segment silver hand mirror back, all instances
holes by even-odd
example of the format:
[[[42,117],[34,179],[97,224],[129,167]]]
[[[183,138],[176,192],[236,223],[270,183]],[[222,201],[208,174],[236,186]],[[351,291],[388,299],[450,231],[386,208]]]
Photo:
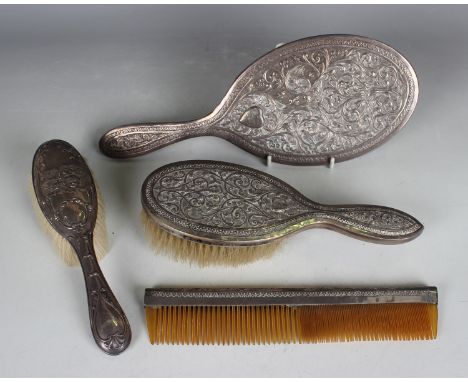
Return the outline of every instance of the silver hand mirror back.
[[[180,123],[147,123],[123,126],[109,131],[101,138],[100,147],[106,155],[117,158],[125,158],[139,156],[184,139],[197,136],[211,135],[223,138],[260,157],[270,155],[275,162],[298,165],[315,165],[324,164],[333,156],[337,162],[361,155],[381,144],[405,124],[414,110],[418,95],[418,84],[414,70],[405,58],[391,47],[375,40],[363,37],[348,35],[327,35],[303,39],[282,46],[268,53],[249,66],[236,80],[218,107],[209,115],[198,120]]]

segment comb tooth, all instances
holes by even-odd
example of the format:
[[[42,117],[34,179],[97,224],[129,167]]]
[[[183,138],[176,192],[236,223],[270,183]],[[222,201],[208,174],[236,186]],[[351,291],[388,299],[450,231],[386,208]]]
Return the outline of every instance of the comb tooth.
[[[271,323],[271,317],[270,306],[267,306],[266,309],[266,327],[267,343],[270,344],[272,343]]]
[[[172,328],[172,324],[171,319],[172,315],[172,311],[171,307],[166,307],[166,322],[165,339],[165,343],[168,344],[172,344],[172,331],[171,333]]]
[[[287,339],[286,335],[284,317],[284,306],[278,306],[278,319],[280,334],[280,343],[287,343]]]
[[[195,337],[195,342],[198,346],[201,342],[202,334],[202,308],[200,307],[195,307],[196,326]]]
[[[236,338],[236,345],[239,345],[240,343],[240,307],[238,306],[236,306],[235,314]]]
[[[256,313],[257,313],[255,316],[255,325],[256,337],[255,335],[256,344],[259,345],[262,343],[262,328],[261,324],[262,308],[260,307],[255,307]]]
[[[234,338],[234,344],[238,345],[239,343],[239,336],[238,338],[239,332],[239,323],[238,318],[239,308],[237,305],[233,310],[233,318]]]
[[[216,310],[216,325],[217,329],[216,334],[216,344],[221,344],[222,325],[221,324],[221,308],[218,307]]]
[[[297,312],[298,308],[294,307],[289,309],[291,309],[291,332],[293,339],[294,337],[294,342],[298,342],[301,343],[300,336],[299,338],[297,329],[298,323],[298,317]]]
[[[211,311],[211,307],[208,306],[207,308],[206,315],[207,319],[206,326],[206,334],[207,332],[206,339],[206,343],[208,344],[212,344],[212,338],[213,334],[212,325]]]
[[[246,307],[246,315],[245,319],[246,329],[246,340],[245,340],[247,344],[252,344],[253,342],[251,339],[251,320],[253,315],[252,314],[252,307],[248,306],[250,307]]]
[[[212,344],[213,342],[214,346],[215,344],[219,344],[220,334],[220,322],[218,321],[219,307],[215,307],[217,308],[213,308],[213,315],[212,315],[214,335]]]
[[[188,332],[188,340],[190,344],[194,344],[195,328],[195,323],[194,308],[193,306],[189,306],[188,308],[188,312],[187,321],[189,329]]]
[[[172,323],[173,327],[172,331],[173,335],[172,342],[174,344],[179,344],[179,318],[180,320],[179,311],[179,307],[175,305],[172,309]]]
[[[246,329],[247,331],[246,316],[246,310],[245,312],[246,307],[242,306],[240,307],[241,313],[241,338],[242,344],[244,344],[248,343],[247,340],[247,334]]]
[[[285,308],[282,304],[279,309],[280,321],[281,330],[282,340],[283,342],[281,343],[289,343],[288,337],[287,334],[286,322],[285,315]]]
[[[227,344],[232,345],[233,343],[233,335],[232,316],[232,312],[233,308],[232,306],[228,306],[227,308],[226,306],[226,340]]]
[[[270,306],[270,312],[269,316],[271,317],[271,327],[270,331],[271,333],[272,343],[274,344],[278,343],[278,334],[276,330],[277,329],[275,311],[275,306]]]
[[[205,315],[205,308],[203,305],[202,307],[198,307],[199,315],[199,338],[198,343],[204,345],[205,327],[206,318]]]
[[[288,343],[289,343],[293,342],[291,334],[291,309],[288,307],[284,307],[286,334]]]
[[[196,342],[194,342],[198,345],[200,344],[201,330],[201,311],[199,307],[197,307],[196,309],[195,307],[196,319]]]
[[[220,322],[221,320],[221,339],[220,343],[223,345],[224,345],[226,344],[225,340],[226,336],[226,313],[224,305],[222,308],[221,306]]]
[[[206,307],[205,310],[205,323],[204,328],[205,332],[204,339],[204,344],[210,344],[211,340],[211,331],[210,333],[211,328],[210,311],[210,307]]]
[[[278,333],[279,343],[285,343],[284,327],[284,323],[282,319],[282,315],[281,306],[278,306],[276,307],[277,311],[277,321]]]
[[[275,317],[277,337],[277,343],[283,343],[283,339],[281,321],[280,310],[280,306],[276,306],[274,307],[275,311]]]
[[[218,344],[219,342],[220,326],[219,328],[218,316],[219,308],[217,307],[215,308],[213,308],[212,315],[212,325],[213,331],[212,344]]]
[[[438,313],[437,306],[432,304],[429,308],[430,311],[428,319],[428,324],[431,330],[431,337],[428,338],[436,338],[437,336],[437,331]],[[431,325],[431,322],[435,323],[433,324],[435,325]]]
[[[187,306],[182,306],[181,311],[181,332],[180,330],[181,336],[180,340],[183,345],[187,344]]]
[[[208,317],[207,324],[207,344],[213,345],[213,338],[215,334],[215,328],[213,319],[212,314],[212,307],[208,307],[207,310],[207,319]]]
[[[180,343],[182,344],[186,344],[186,306],[182,306],[181,309],[181,319],[180,338]]]
[[[207,307],[203,306],[201,308],[201,315],[200,334],[200,341],[203,346],[205,344],[206,336],[206,308]]]
[[[170,320],[171,322],[171,329],[172,327],[171,334],[171,343],[173,344],[177,344],[177,307],[171,307],[172,319]]]
[[[181,344],[181,317],[182,319],[181,310],[181,306],[178,306],[173,308],[176,315],[175,325],[176,325],[174,333],[175,333],[175,343],[177,344]]]
[[[239,344],[243,344],[244,343],[243,336],[243,325],[242,314],[243,308],[244,307],[240,306],[238,308],[238,325],[239,331],[238,336],[239,340]]]
[[[237,341],[237,335],[236,316],[236,308],[234,305],[231,309],[232,335],[232,339],[231,343],[236,344],[237,344],[236,339]]]
[[[238,338],[239,340],[238,344],[242,344],[244,343],[243,338],[243,329],[242,312],[243,308],[244,307],[240,306],[238,308],[238,330],[239,328],[238,334]]]
[[[156,318],[155,333],[154,332],[155,339],[155,343],[160,344],[161,342],[160,338],[161,336],[161,329],[162,313],[162,309],[163,308],[159,307],[155,309],[156,313]]]
[[[148,329],[148,333],[151,345],[152,344],[154,344],[154,336],[155,330],[154,332],[155,320],[155,312],[154,308],[146,307],[146,317]]]
[[[170,306],[168,312],[168,323],[170,328],[169,335],[169,343],[173,345],[175,344],[176,321],[176,317],[175,313],[176,307],[175,307]]]
[[[195,320],[194,311],[194,307],[192,306],[190,306],[188,310],[187,322],[188,328],[188,340],[190,344],[194,344],[195,327],[194,324]]]
[[[167,307],[163,307],[161,327],[161,343],[168,343],[166,342],[167,336]]]
[[[165,335],[166,337],[166,341],[164,341],[168,344],[172,344],[172,307],[167,307],[166,310],[167,310],[166,323],[166,331]]]
[[[172,318],[172,306],[168,306],[167,309],[167,323],[166,342],[167,344],[171,345],[173,344],[172,329],[173,331]]]

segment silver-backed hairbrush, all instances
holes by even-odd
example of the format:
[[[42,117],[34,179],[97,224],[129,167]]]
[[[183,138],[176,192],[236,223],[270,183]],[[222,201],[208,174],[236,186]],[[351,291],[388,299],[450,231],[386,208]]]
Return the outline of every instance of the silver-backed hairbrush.
[[[91,172],[84,159],[73,146],[63,140],[51,140],[40,145],[34,156],[32,167],[32,178],[34,190],[40,212],[40,219],[46,219],[45,224],[69,243],[76,254],[83,272],[88,300],[89,317],[92,334],[96,343],[101,350],[111,355],[118,355],[127,348],[131,340],[131,328],[124,312],[108,284],[99,266],[94,243],[94,230],[99,207],[96,187]]]
[[[317,165],[325,163],[332,157],[337,163],[363,154],[383,143],[397,131],[404,126],[414,110],[418,96],[418,83],[414,70],[404,57],[388,45],[369,38],[350,35],[325,35],[302,39],[284,45],[271,51],[253,63],[240,74],[216,109],[209,115],[197,120],[178,123],[140,123],[114,128],[103,135],[100,141],[100,148],[103,153],[113,158],[128,158],[142,155],[187,138],[210,135],[222,138],[260,157],[270,156],[276,162],[297,165]]]
[[[414,239],[423,231],[423,225],[407,213],[392,208],[369,205],[324,205],[312,201],[284,182],[270,175],[248,167],[217,161],[184,161],[166,165],[152,172],[143,182],[141,194],[143,210],[142,216],[145,228],[151,242],[156,249],[173,254],[176,258],[201,264],[222,263],[234,265],[252,261],[271,254],[283,238],[294,233],[311,228],[319,227],[331,229],[367,241],[392,244],[405,242]]]

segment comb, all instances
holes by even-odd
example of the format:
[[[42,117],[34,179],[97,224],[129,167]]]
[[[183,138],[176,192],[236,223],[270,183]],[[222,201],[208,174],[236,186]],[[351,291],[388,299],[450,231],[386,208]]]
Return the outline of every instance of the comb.
[[[150,344],[246,345],[289,343],[309,343],[355,341],[402,340],[424,340],[435,339],[437,335],[437,289],[433,287],[416,288],[340,289],[175,289],[171,288],[155,289],[146,289],[144,301]]]
[[[312,201],[284,182],[270,175],[248,167],[217,161],[184,161],[166,165],[154,171],[144,181],[141,194],[145,229],[152,245],[158,251],[171,254],[178,259],[197,262],[201,265],[215,263],[235,265],[271,255],[282,239],[289,235],[309,228],[320,227],[331,229],[364,240],[380,243],[400,243],[415,239],[422,231],[424,226],[413,217],[401,211],[387,207],[368,205],[324,205]]]
[[[388,45],[369,38],[350,35],[326,35],[307,38],[289,43],[273,50],[254,62],[238,77],[216,109],[209,115],[197,120],[179,123],[140,123],[114,128],[103,135],[100,141],[100,148],[103,153],[113,158],[127,158],[139,156],[188,138],[208,135],[222,138],[260,157],[269,156],[273,161],[295,165],[317,165],[327,163],[332,157],[337,163],[363,154],[380,145],[405,125],[415,108],[418,96],[418,83],[414,70],[404,57]]]

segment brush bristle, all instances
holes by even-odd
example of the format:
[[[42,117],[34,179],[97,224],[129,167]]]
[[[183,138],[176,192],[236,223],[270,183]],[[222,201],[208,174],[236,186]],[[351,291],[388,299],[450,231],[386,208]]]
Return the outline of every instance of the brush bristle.
[[[69,242],[62,236],[49,224],[42,211],[37,200],[32,182],[30,178],[29,185],[29,191],[31,196],[33,208],[42,228],[52,239],[56,251],[61,259],[69,266],[79,266],[80,264],[75,251]],[[108,252],[108,248],[107,231],[105,223],[105,214],[103,198],[99,189],[96,184],[96,189],[98,205],[97,215],[95,227],[93,233],[93,242],[96,255],[98,261],[102,260]]]
[[[179,238],[171,234],[158,226],[145,210],[142,209],[141,218],[145,233],[148,240],[157,254],[168,254],[178,261],[194,263],[202,267],[212,265],[238,266],[264,259],[270,258],[279,247],[281,245],[279,240],[266,244],[251,246],[221,246],[198,243],[191,240]]]
[[[291,307],[287,306],[192,306],[146,307],[146,314],[149,337],[151,344],[215,344],[219,345],[304,343],[394,340],[427,340],[437,338],[437,304],[403,303],[398,304],[352,305],[327,305]]]

